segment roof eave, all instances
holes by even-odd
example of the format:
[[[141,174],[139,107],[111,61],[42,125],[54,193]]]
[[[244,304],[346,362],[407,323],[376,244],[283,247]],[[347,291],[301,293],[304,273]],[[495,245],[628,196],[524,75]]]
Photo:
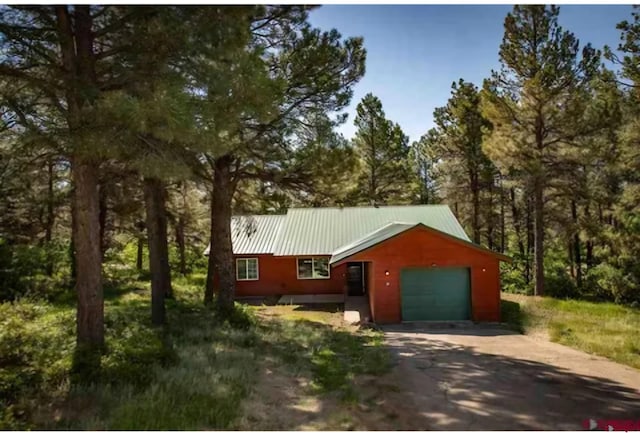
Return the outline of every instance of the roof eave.
[[[329,264],[334,267],[343,264],[346,260],[355,255],[361,253],[381,244],[394,238],[399,235],[418,227],[422,227],[428,230],[435,232],[455,241],[484,253],[495,257],[500,261],[511,263],[514,260],[510,257],[469,241],[453,236],[447,233],[421,223],[418,223],[413,226],[408,228],[378,242],[363,249],[348,255],[332,263]]]

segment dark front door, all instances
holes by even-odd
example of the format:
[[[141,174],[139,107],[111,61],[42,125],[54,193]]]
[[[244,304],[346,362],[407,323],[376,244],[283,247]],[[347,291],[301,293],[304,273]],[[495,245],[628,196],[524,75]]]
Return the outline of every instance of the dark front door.
[[[347,263],[347,276],[348,296],[361,296],[365,294],[365,288],[363,274],[363,263],[362,262],[352,263]]]

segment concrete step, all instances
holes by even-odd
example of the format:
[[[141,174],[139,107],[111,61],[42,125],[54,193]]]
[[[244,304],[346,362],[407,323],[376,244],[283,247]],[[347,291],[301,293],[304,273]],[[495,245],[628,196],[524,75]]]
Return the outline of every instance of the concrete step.
[[[371,315],[369,305],[369,301],[367,296],[346,296],[345,302],[344,321],[350,324],[359,324],[371,322]]]

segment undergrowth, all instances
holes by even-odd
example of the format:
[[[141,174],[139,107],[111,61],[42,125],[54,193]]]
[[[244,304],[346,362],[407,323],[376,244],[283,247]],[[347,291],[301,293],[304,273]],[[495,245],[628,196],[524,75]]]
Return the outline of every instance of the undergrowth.
[[[352,386],[353,379],[360,374],[383,374],[389,367],[388,353],[382,345],[382,336],[376,332],[347,330],[320,321],[280,318],[261,319],[255,313],[254,307],[239,305],[230,319],[220,320],[213,310],[203,306],[201,300],[204,276],[199,274],[173,279],[175,299],[167,301],[168,325],[161,329],[150,325],[149,282],[128,269],[110,269],[105,286],[105,327],[106,349],[101,358],[99,375],[91,385],[76,383],[71,371],[75,347],[75,308],[68,296],[52,300],[25,298],[0,304],[0,429],[149,430],[177,430],[230,429],[241,414],[243,400],[250,394],[267,355],[294,371],[311,376],[314,393],[337,392],[344,402],[357,399]]]

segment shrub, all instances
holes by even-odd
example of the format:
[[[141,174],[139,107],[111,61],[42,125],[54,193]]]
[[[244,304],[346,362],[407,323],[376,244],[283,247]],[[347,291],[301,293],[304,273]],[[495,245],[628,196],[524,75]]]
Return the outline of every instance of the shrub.
[[[24,417],[33,409],[36,397],[49,394],[65,382],[70,369],[74,342],[74,327],[73,312],[69,310],[60,310],[45,304],[40,304],[24,299],[16,302],[0,304],[0,367],[0,429],[21,429],[29,427]]]
[[[617,303],[630,303],[640,300],[640,291],[637,286],[637,282],[634,282],[632,276],[624,273],[624,271],[607,263],[601,263],[593,268],[587,275],[587,283],[592,291],[594,291],[601,299],[612,300]]]
[[[207,256],[204,255],[204,251],[205,247],[196,244],[196,245],[188,244],[185,249],[185,261],[187,273],[207,271]],[[179,249],[174,245],[170,245],[169,250],[169,259],[171,268],[177,271],[180,267]]]
[[[560,265],[547,270],[545,274],[545,294],[552,297],[559,298],[573,298],[577,296],[577,289],[574,281],[568,273]]]
[[[513,264],[505,263],[501,263],[501,280],[502,290],[510,293],[523,294],[529,295],[533,293],[533,287],[531,281],[528,285],[525,280],[524,268],[523,264],[517,262],[517,260],[514,260]]]
[[[58,242],[52,242],[43,246],[18,244],[10,245],[0,239],[0,300],[12,300],[25,295],[35,295],[52,299],[67,291],[69,284],[69,276],[68,245]]]

